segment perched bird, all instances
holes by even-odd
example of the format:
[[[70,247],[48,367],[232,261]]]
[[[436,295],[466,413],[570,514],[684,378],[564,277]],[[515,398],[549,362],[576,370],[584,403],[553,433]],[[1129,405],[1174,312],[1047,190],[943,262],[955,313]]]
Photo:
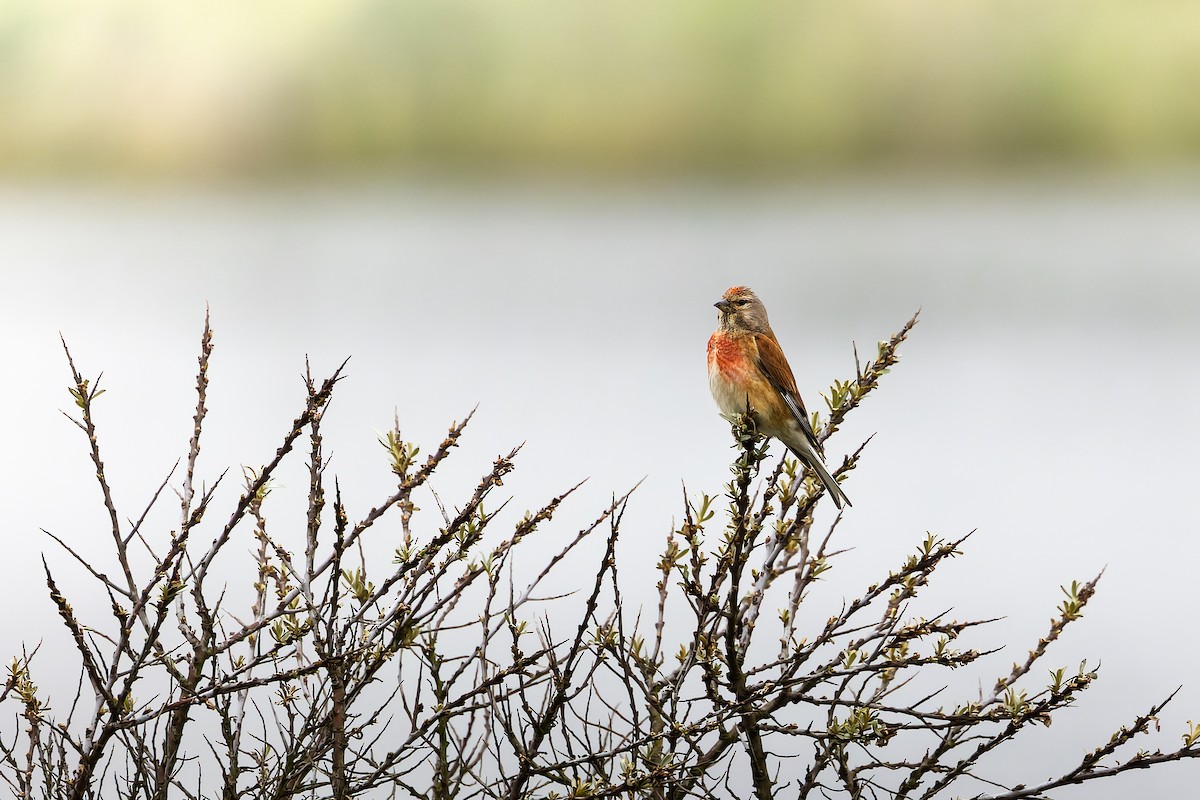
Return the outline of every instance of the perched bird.
[[[718,327],[708,341],[707,356],[710,390],[723,415],[730,418],[749,409],[759,432],[779,440],[806,466],[814,471],[826,488],[839,509],[851,502],[822,462],[823,450],[814,433],[790,366],[769,324],[766,307],[748,287],[734,286],[726,291],[715,307],[719,310]]]

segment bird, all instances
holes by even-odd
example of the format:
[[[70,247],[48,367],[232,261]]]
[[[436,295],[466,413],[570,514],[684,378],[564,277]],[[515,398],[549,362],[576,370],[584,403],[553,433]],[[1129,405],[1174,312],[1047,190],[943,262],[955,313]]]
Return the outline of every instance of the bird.
[[[766,307],[752,290],[744,286],[735,286],[728,289],[715,305],[719,312],[717,328],[708,341],[707,360],[710,390],[723,416],[729,419],[749,411],[759,433],[781,441],[806,467],[813,470],[828,491],[838,509],[852,503],[823,463],[823,449],[814,432],[788,361],[769,323]]]

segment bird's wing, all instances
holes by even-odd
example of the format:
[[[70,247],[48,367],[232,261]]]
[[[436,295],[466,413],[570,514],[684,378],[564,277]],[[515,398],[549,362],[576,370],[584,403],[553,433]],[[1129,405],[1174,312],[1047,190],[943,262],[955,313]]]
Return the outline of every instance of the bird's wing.
[[[817,440],[802,399],[799,393],[794,376],[785,356],[774,337],[767,334],[756,334],[755,338],[758,354],[759,367],[770,384],[779,394],[797,421],[802,432],[818,453],[822,453],[822,447]]]

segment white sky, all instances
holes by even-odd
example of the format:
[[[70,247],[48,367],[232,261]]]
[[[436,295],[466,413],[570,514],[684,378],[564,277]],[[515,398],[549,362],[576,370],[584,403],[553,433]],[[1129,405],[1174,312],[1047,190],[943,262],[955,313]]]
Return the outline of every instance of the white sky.
[[[360,516],[386,494],[390,476],[374,436],[398,413],[406,435],[432,448],[448,424],[479,404],[480,410],[438,487],[449,502],[466,495],[495,455],[528,442],[507,485],[515,514],[590,476],[557,524],[564,539],[617,493],[646,476],[626,518],[621,567],[635,599],[679,509],[679,485],[717,495],[728,476],[729,436],[707,392],[703,352],[720,294],[729,284],[750,284],[764,300],[811,409],[829,381],[852,374],[851,341],[867,356],[920,305],[925,310],[898,367],[828,446],[834,458],[878,432],[847,488],[854,503],[839,535],[854,548],[822,591],[837,600],[896,565],[930,530],[948,537],[979,531],[929,591],[929,610],[953,606],[956,616],[1006,616],[971,645],[1010,647],[972,673],[986,687],[1044,633],[1063,584],[1108,569],[1089,612],[1045,661],[1048,668],[1102,660],[1101,679],[1075,709],[1004,756],[1030,783],[1066,767],[1179,684],[1186,684],[1150,747],[1175,748],[1185,720],[1200,718],[1193,594],[1199,548],[1194,509],[1200,382],[1193,364],[1200,321],[1200,185],[1116,182],[929,187],[908,183],[786,190],[676,189],[584,192],[530,185],[490,189],[342,187],[242,190],[137,190],[9,187],[0,191],[0,364],[6,377],[0,397],[0,519],[9,544],[0,575],[22,610],[0,618],[0,659],[45,635],[48,647],[68,649],[40,579],[39,551],[69,572],[39,526],[100,554],[108,535],[81,435],[57,411],[71,407],[58,332],[64,333],[84,374],[106,373],[97,412],[109,470],[123,515],[134,517],[187,443],[199,331],[207,301],[217,336],[202,475],[266,461],[301,405],[304,356],[321,375],[353,356],[325,428],[352,512]],[[1060,794],[1064,797],[1185,796],[1196,781],[1194,765],[1170,766]],[[305,481],[297,473],[272,497],[281,507],[302,502]]]

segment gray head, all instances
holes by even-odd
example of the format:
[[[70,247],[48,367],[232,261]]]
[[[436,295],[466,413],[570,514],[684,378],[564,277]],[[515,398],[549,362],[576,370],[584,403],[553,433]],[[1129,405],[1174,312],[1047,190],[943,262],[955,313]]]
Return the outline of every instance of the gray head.
[[[766,308],[752,290],[744,286],[734,286],[727,290],[720,301],[714,305],[719,311],[719,324],[722,329],[734,331],[744,331],[754,333],[771,333]]]

